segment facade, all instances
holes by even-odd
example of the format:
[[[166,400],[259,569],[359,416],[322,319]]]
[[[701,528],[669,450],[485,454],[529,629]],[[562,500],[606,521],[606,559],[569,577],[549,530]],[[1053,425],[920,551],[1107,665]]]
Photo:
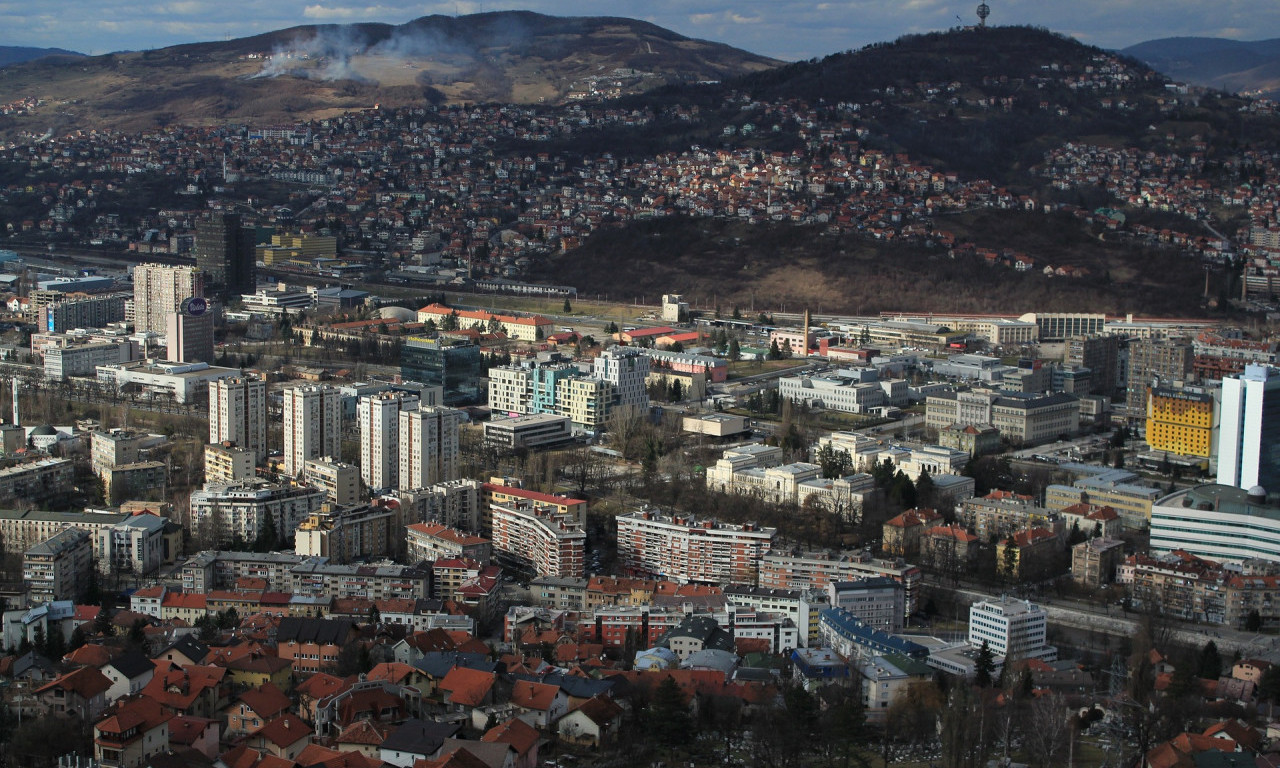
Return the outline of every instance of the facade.
[[[181,363],[190,362],[201,362],[212,363],[214,358],[214,315],[202,309],[199,314],[193,314],[189,311],[179,311],[169,314],[166,319],[165,335],[167,347],[166,352],[168,359]]]
[[[105,470],[100,476],[103,481],[104,497],[113,504],[128,500],[161,500],[165,498],[168,476],[168,466],[162,461],[142,461],[126,464],[119,464]]]
[[[124,293],[100,295],[74,294],[70,295],[58,293],[59,299],[39,308],[36,319],[38,329],[45,332],[64,333],[79,328],[104,328],[110,324],[124,321],[126,303],[130,296]]]
[[[830,607],[844,610],[866,625],[883,632],[890,633],[900,632],[904,626],[905,600],[903,585],[891,579],[882,577],[873,577],[851,581],[832,582],[827,585],[826,592]]]
[[[976,533],[980,539],[988,540],[993,536],[1002,538],[1019,531],[1039,526],[1052,527],[1056,525],[1056,515],[1048,509],[1035,505],[1033,497],[996,489],[984,497],[967,499],[959,505],[957,518],[959,522]]]
[[[368,489],[379,490],[400,487],[399,479],[400,463],[400,436],[399,423],[401,411],[417,410],[419,403],[418,398],[403,393],[387,391],[363,397],[359,400],[358,411],[361,439],[361,476]]]
[[[1065,362],[1067,367],[1084,368],[1090,370],[1090,393],[1109,396],[1116,391],[1118,380],[1117,372],[1120,347],[1120,337],[1113,335],[1091,335],[1073,337],[1067,340],[1067,351]]]
[[[912,614],[917,608],[922,575],[921,569],[900,559],[894,560],[876,558],[863,551],[836,553],[825,551],[801,552],[771,551],[761,558],[759,569],[759,584],[760,588],[799,590],[825,590],[828,584],[839,581],[850,581],[870,577],[887,577],[903,585],[906,616]]]
[[[500,504],[495,502],[492,506],[492,547],[499,559],[505,558],[533,571],[537,576],[580,577],[585,573],[586,531],[575,515],[528,502],[516,501]]]
[[[249,375],[216,380],[210,384],[209,417],[209,444],[229,442],[254,452],[256,464],[264,461],[267,453],[267,430],[266,381]]]
[[[1145,413],[1149,388],[1157,382],[1163,385],[1189,381],[1192,376],[1194,353],[1190,339],[1173,339],[1151,338],[1131,341],[1129,345],[1128,381],[1126,405],[1131,414]]]
[[[227,378],[239,377],[241,372],[237,369],[211,366],[202,362],[188,363],[154,360],[142,360],[114,365],[102,365],[97,368],[98,381],[122,391],[130,387],[135,387],[146,393],[172,398],[176,403],[182,404],[194,402],[208,391],[212,382]]]
[[[9,504],[19,499],[37,504],[65,496],[72,485],[74,476],[74,465],[70,460],[49,458],[17,464],[0,470],[0,503]]]
[[[1059,511],[1079,503],[1087,503],[1111,507],[1118,512],[1125,528],[1135,531],[1147,529],[1152,513],[1152,506],[1164,493],[1159,489],[1136,484],[1126,479],[1114,479],[1108,474],[1078,480],[1072,485],[1049,485],[1045,492],[1046,508],[1051,511]],[[1138,479],[1135,475],[1122,471],[1115,471],[1119,478]]]
[[[537,315],[522,316],[495,314],[490,312],[454,309],[438,304],[432,304],[418,310],[417,322],[425,323],[429,320],[435,322],[438,327],[443,326],[451,315],[456,315],[460,328],[472,328],[478,326],[487,331],[492,327],[513,339],[531,342],[546,339],[553,331],[553,325],[550,319]]]
[[[306,484],[323,490],[328,501],[340,506],[349,506],[357,504],[360,498],[360,467],[338,461],[328,456],[319,458],[307,460],[303,466],[303,479]]]
[[[484,483],[481,487],[481,531],[488,531],[492,528],[489,523],[490,515],[488,508],[495,504],[507,504],[523,501],[533,503],[543,507],[553,507],[558,513],[571,514],[583,526],[587,525],[588,502],[565,495],[549,494],[493,483]]]
[[[461,528],[472,532],[488,528],[488,523],[482,524],[482,517],[487,520],[488,504],[481,501],[481,484],[468,478],[436,484],[426,489],[411,491],[400,491],[388,494],[396,499],[406,508],[406,520],[438,522],[453,528]]]
[[[881,380],[862,381],[837,374],[818,377],[783,377],[779,379],[779,390],[781,397],[815,407],[861,414],[875,412],[885,408],[905,406],[908,402],[908,386],[905,380]]]
[[[132,274],[134,287],[133,308],[133,323],[135,332],[167,333],[168,317],[179,310],[184,299],[205,296],[205,283],[206,273],[198,267],[143,264],[134,267]]]
[[[268,525],[273,525],[278,537],[284,540],[312,513],[318,510],[325,499],[324,491],[307,487],[292,488],[262,481],[243,481],[236,483],[206,483],[203,489],[192,492],[190,500],[190,516],[193,533],[199,536],[207,536],[220,543],[227,543],[235,541],[252,542],[260,536]]]
[[[104,574],[116,573],[143,576],[153,573],[165,563],[174,559],[179,553],[170,551],[170,546],[165,534],[166,518],[150,514],[140,514],[130,516],[110,527],[101,527],[91,533],[94,555],[99,571]]]
[[[968,642],[977,648],[985,642],[994,654],[1008,661],[1027,659],[1056,660],[1057,649],[1046,644],[1047,614],[1044,609],[1027,601],[1003,597],[997,600],[987,600],[970,606]]]
[[[988,425],[983,426],[953,424],[939,429],[938,444],[943,447],[961,451],[972,457],[998,452],[1000,448],[1000,435],[998,430]]]
[[[484,372],[479,346],[468,342],[422,337],[410,337],[405,341],[401,355],[401,371],[403,379],[443,388],[443,404],[451,406],[467,405],[481,402],[484,394],[481,384]]]
[[[23,578],[30,603],[49,603],[59,600],[80,600],[89,586],[93,564],[92,542],[88,532],[75,528],[69,528],[56,534],[47,540],[31,547],[24,553],[23,568]]]
[[[1243,562],[1255,558],[1280,563],[1280,505],[1260,493],[1251,493],[1237,487],[1220,484],[1202,485],[1161,498],[1153,505],[1151,515],[1150,552],[1156,555],[1179,551],[1218,562]]]
[[[1075,544],[1072,549],[1072,578],[1078,584],[1087,588],[1098,589],[1114,581],[1117,567],[1124,561],[1124,543],[1118,539],[1099,537]]]
[[[345,564],[361,558],[398,558],[403,552],[403,517],[399,505],[365,504],[348,507],[339,507],[325,503],[319,510],[310,514],[298,527],[294,535],[295,552],[305,557],[325,557],[330,563]]]
[[[121,429],[95,431],[90,435],[91,451],[91,467],[95,473],[100,475],[107,469],[116,465],[133,463],[149,458],[152,450],[166,444],[167,440],[162,436],[130,431]]]
[[[108,342],[95,342],[55,347],[46,350],[44,356],[44,375],[47,380],[59,381],[75,376],[85,376],[94,377],[98,366],[125,363],[133,360],[133,344],[127,340]]]
[[[722,383],[728,379],[728,361],[724,358],[652,348],[643,348],[643,353],[651,359],[651,371],[656,372],[667,371],[681,374],[705,376],[705,383]]]
[[[289,477],[297,477],[309,460],[341,455],[341,435],[342,427],[340,393],[336,388],[322,384],[288,388],[283,391],[284,451],[284,470]]]
[[[618,556],[624,568],[636,573],[650,574],[681,582],[755,584],[759,560],[771,549],[776,532],[775,528],[763,528],[753,523],[738,525],[723,524],[716,521],[657,514],[649,510],[617,517]]]
[[[926,401],[926,427],[940,431],[954,424],[991,425],[1007,438],[1018,443],[1028,445],[1056,440],[1065,435],[1074,435],[1079,431],[1080,407],[1078,397],[1065,393],[1042,394],[1003,391],[999,392],[974,391],[970,392],[945,392],[929,395]]]
[[[256,455],[254,451],[234,445],[208,444],[205,448],[205,482],[218,483],[232,483],[244,480],[252,480],[255,476]]]
[[[3,552],[10,554],[23,553],[29,548],[52,537],[64,529],[73,528],[85,531],[92,536],[99,530],[111,527],[127,519],[128,515],[119,512],[88,509],[82,512],[57,512],[38,510],[11,510],[0,510],[0,534],[3,538]]]
[[[1261,365],[1248,365],[1240,376],[1224,378],[1222,382],[1222,418],[1218,451],[1218,483],[1244,489],[1261,486],[1269,498],[1280,498],[1280,369]]]
[[[508,449],[526,449],[563,443],[572,439],[572,424],[569,418],[552,414],[530,414],[507,419],[492,419],[483,425],[484,439],[487,444]]]
[[[421,406],[416,409],[401,409],[398,419],[399,463],[397,487],[403,490],[417,490],[439,483],[459,479],[459,432],[466,415],[460,410],[444,407]]]
[[[253,294],[256,290],[256,234],[252,228],[243,226],[239,214],[213,212],[196,222],[194,246],[197,267],[207,276],[209,295],[223,299],[244,294]]]
[[[650,358],[637,348],[614,346],[606,349],[593,360],[592,378],[605,382],[609,385],[610,402],[612,408],[645,409],[650,405],[646,385],[646,380],[650,371]]]
[[[470,535],[438,523],[417,523],[406,526],[407,555],[410,562],[431,561],[443,558],[463,558],[474,561],[483,566],[489,563],[492,553],[492,542],[481,537]]]
[[[1160,451],[1182,456],[1212,457],[1217,446],[1218,405],[1212,393],[1204,389],[1186,386],[1157,386],[1148,389],[1145,436],[1151,451]]]

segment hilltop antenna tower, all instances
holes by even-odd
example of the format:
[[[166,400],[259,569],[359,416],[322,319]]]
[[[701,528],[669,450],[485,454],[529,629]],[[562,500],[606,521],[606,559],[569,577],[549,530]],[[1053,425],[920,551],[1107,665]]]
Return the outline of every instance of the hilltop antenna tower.
[[[985,28],[986,20],[990,13],[990,9],[986,2],[982,2],[977,6],[976,13],[979,19],[979,28]]]

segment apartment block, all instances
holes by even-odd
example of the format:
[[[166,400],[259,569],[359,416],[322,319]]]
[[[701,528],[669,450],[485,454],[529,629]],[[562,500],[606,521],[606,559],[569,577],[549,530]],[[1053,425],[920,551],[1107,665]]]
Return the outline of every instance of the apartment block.
[[[466,414],[453,408],[421,406],[416,409],[401,409],[398,418],[399,440],[399,466],[397,487],[403,490],[416,490],[459,478],[459,433]]]
[[[750,523],[734,525],[674,515],[663,515],[650,511],[641,511],[617,518],[618,556],[624,568],[635,574],[648,574],[681,582],[755,584],[759,562],[772,545],[777,530]]]
[[[267,453],[267,430],[266,381],[252,376],[238,376],[211,381],[209,385],[209,444],[229,443],[254,451],[256,464],[264,461]]]
[[[216,483],[231,483],[254,479],[256,458],[254,451],[230,444],[207,444],[205,448],[205,482]]]
[[[190,499],[190,512],[193,535],[210,537],[222,545],[237,541],[252,542],[271,524],[279,536],[284,539],[325,502],[324,491],[308,487],[291,488],[287,486],[254,480],[231,483],[206,483],[203,489],[192,492]]]
[[[396,559],[404,552],[404,524],[402,511],[399,505],[385,505],[376,503],[344,507],[326,504],[308,516],[294,532],[295,552],[305,557],[326,557],[330,563],[345,564],[359,559],[382,558]]]
[[[759,569],[759,586],[763,588],[793,590],[825,590],[832,582],[849,581],[871,577],[887,577],[903,585],[905,616],[917,611],[922,572],[919,567],[897,560],[877,558],[864,551],[842,552],[820,551],[770,551],[761,558]]]
[[[287,476],[296,477],[302,472],[307,461],[327,456],[338,456],[341,452],[341,394],[336,388],[324,384],[286,388],[283,392],[284,452],[284,466]]]
[[[514,501],[505,504],[493,503],[492,508],[492,548],[499,561],[504,559],[531,570],[538,576],[581,577],[585,571],[586,531],[574,514],[558,512],[554,507],[544,506],[526,501]]]
[[[45,604],[60,600],[80,600],[89,585],[93,563],[93,556],[91,538],[84,530],[69,528],[26,550],[23,562],[23,577],[30,603]]]
[[[492,542],[484,538],[468,534],[438,523],[416,523],[406,526],[407,554],[409,562],[432,561],[442,558],[463,558],[475,561],[482,565],[488,565],[492,555]]]
[[[330,456],[325,456],[320,458],[306,460],[303,465],[303,479],[305,484],[324,490],[327,501],[340,506],[350,506],[358,504],[360,499],[360,468],[354,465],[338,461]]]
[[[1158,386],[1149,388],[1146,405],[1145,439],[1152,451],[1165,452],[1181,456],[1194,456],[1208,458],[1215,454],[1218,435],[1218,403],[1212,392],[1202,388],[1186,386]]]
[[[364,397],[359,400],[358,411],[361,439],[361,476],[368,488],[374,491],[402,487],[399,481],[400,461],[400,436],[399,425],[401,412],[418,410],[420,400],[404,393],[387,391]]]

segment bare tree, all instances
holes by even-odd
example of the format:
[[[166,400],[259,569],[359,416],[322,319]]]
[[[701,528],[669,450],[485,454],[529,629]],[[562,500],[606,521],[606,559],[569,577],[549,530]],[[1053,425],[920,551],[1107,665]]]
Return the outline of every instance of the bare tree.
[[[1069,748],[1072,734],[1072,719],[1064,697],[1054,691],[1031,702],[1027,708],[1026,725],[1024,729],[1024,746],[1028,755],[1035,764],[1047,768],[1063,764]]]

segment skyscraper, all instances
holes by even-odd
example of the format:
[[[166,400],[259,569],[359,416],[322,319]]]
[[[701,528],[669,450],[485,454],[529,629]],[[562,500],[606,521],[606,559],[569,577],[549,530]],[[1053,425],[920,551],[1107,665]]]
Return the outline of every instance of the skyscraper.
[[[414,490],[426,488],[437,483],[459,479],[459,430],[463,420],[463,413],[455,409],[443,407],[420,407],[416,410],[402,410],[399,415],[399,490]]]
[[[254,229],[243,227],[239,214],[213,213],[197,222],[194,245],[197,266],[205,272],[209,294],[225,300],[237,298],[242,294],[253,294],[256,290],[256,238]]]
[[[240,447],[254,452],[256,462],[263,462],[267,452],[266,382],[248,375],[217,380],[210,384],[209,443],[217,444],[229,441]]]
[[[1176,382],[1188,382],[1192,377],[1193,349],[1190,339],[1143,339],[1129,343],[1128,387],[1125,404],[1132,416],[1145,416],[1148,388],[1158,379],[1162,385],[1168,386]]]
[[[361,476],[367,487],[372,490],[399,488],[399,418],[402,411],[416,410],[419,406],[419,398],[399,392],[389,391],[360,398],[358,409],[361,438]]]
[[[187,266],[172,266],[156,264],[141,264],[133,269],[134,295],[133,313],[135,332],[149,331],[161,334],[167,333],[169,316],[181,309],[182,302],[187,298],[205,296],[205,275],[199,268]]]
[[[336,388],[324,384],[286,388],[283,393],[284,449],[284,464],[286,473],[290,476],[295,476],[302,471],[307,460],[340,455],[341,421],[341,396]]]
[[[1258,485],[1264,488],[1271,500],[1280,496],[1280,368],[1250,364],[1241,375],[1222,379],[1221,420],[1219,434],[1217,483],[1248,490]]]

